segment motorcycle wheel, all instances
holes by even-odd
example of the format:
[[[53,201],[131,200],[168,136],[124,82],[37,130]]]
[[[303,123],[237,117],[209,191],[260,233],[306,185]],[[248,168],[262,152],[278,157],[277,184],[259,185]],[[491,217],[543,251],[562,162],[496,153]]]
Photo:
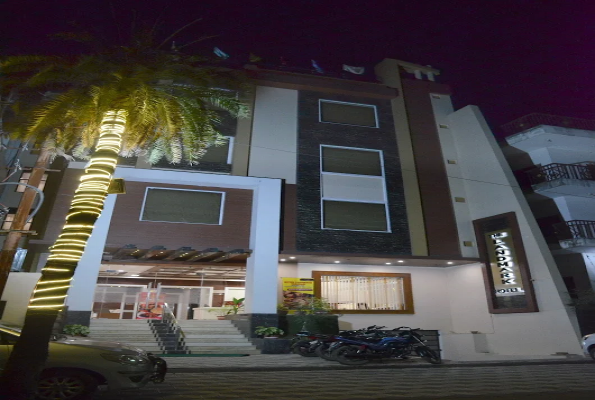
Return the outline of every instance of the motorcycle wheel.
[[[329,349],[330,344],[322,344],[315,349],[315,354],[319,357],[326,360],[331,361],[335,361],[335,359],[332,354],[328,351]]]
[[[422,359],[432,364],[441,364],[442,362],[441,358],[437,353],[432,350],[428,348],[425,348],[422,353]]]
[[[344,365],[362,365],[368,363],[370,359],[363,357],[353,357],[356,353],[360,352],[360,346],[351,345],[353,346],[344,346],[337,349],[333,352],[336,360],[340,363]]]
[[[312,352],[310,349],[310,342],[305,340],[303,341],[299,341],[292,346],[292,351],[294,354],[298,354],[304,357],[317,357],[316,353]]]

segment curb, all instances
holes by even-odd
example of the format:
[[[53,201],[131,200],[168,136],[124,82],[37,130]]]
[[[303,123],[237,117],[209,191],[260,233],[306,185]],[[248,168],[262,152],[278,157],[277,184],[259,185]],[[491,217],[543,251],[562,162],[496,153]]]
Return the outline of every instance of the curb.
[[[511,361],[475,362],[465,362],[447,363],[438,365],[426,364],[377,364],[358,366],[345,366],[337,364],[322,365],[304,366],[266,366],[244,367],[230,367],[208,368],[203,367],[195,368],[168,368],[168,373],[230,372],[255,372],[278,371],[300,371],[323,370],[350,370],[373,369],[417,369],[438,368],[442,369],[447,368],[468,368],[481,367],[504,366],[554,365],[591,364],[595,367],[595,361],[588,359],[580,359],[578,360],[533,360]]]

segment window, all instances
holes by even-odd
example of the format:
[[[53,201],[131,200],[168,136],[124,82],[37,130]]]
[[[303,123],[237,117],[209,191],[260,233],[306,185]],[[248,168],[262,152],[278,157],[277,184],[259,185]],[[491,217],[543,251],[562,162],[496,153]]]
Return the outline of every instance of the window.
[[[223,208],[225,196],[224,192],[205,191],[176,189],[167,189],[148,187],[146,191],[143,207],[142,207],[140,220],[144,221],[199,224],[221,225],[223,217]]]
[[[354,230],[375,231],[387,231],[387,226],[386,209],[384,204],[375,204],[324,200],[323,205],[324,227],[328,229]]]
[[[26,184],[28,184],[31,174],[30,172],[23,172],[19,180],[19,183]],[[43,191],[44,188],[48,177],[48,174],[44,174],[38,186],[39,190]],[[16,192],[24,192],[27,186],[19,185],[16,188]]]
[[[321,202],[322,228],[357,231],[390,232],[382,153],[378,150],[362,149],[321,145]]]
[[[382,176],[382,166],[379,151],[360,150],[349,148],[322,146],[322,170],[325,172],[330,172],[350,174]]]
[[[11,208],[8,213],[9,214],[6,214],[3,220],[1,228],[3,230],[10,230],[16,214],[16,210],[15,208]],[[23,230],[29,230],[31,226],[32,220],[31,220],[24,225]]]
[[[399,314],[413,314],[414,310],[410,274],[402,273],[376,273],[329,271],[313,271],[312,276],[315,281],[315,294],[329,302],[334,311],[341,313]]]
[[[206,149],[206,151],[202,157],[200,158],[199,162],[209,162],[227,164],[231,164],[231,157],[233,149],[234,137],[225,137],[225,143],[219,146],[212,146]]]
[[[319,103],[320,113],[320,122],[360,126],[378,128],[376,108],[374,105],[369,105],[353,103],[340,102],[320,99]]]

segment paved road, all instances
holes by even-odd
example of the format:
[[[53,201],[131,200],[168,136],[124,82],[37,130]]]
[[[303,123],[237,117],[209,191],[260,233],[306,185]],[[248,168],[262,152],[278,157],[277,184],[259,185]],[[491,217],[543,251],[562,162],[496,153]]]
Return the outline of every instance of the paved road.
[[[263,400],[293,400],[297,399],[312,400],[356,400],[371,399],[384,400],[404,398],[425,400],[434,399],[476,399],[489,400],[493,399],[546,400],[595,400],[595,364],[563,364],[559,365],[539,365],[415,368],[409,369],[367,369],[300,371],[253,371],[231,372],[175,373],[169,375],[165,383],[158,385],[150,385],[138,391],[117,393],[98,393],[93,399],[100,400],[201,400],[224,399]]]

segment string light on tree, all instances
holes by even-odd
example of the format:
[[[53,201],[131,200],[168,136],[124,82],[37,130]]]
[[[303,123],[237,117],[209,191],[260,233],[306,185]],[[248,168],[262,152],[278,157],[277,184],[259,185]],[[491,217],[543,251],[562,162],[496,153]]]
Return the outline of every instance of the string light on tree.
[[[95,222],[102,212],[109,186],[116,168],[126,122],[126,113],[120,110],[106,113],[101,124],[99,138],[94,155],[90,160],[76,190],[61,233],[55,244],[51,247],[47,265],[42,270],[42,277],[38,282],[29,305],[29,309],[53,310],[58,311],[62,309],[72,282],[72,275],[84,252],[88,240],[92,233]]]

